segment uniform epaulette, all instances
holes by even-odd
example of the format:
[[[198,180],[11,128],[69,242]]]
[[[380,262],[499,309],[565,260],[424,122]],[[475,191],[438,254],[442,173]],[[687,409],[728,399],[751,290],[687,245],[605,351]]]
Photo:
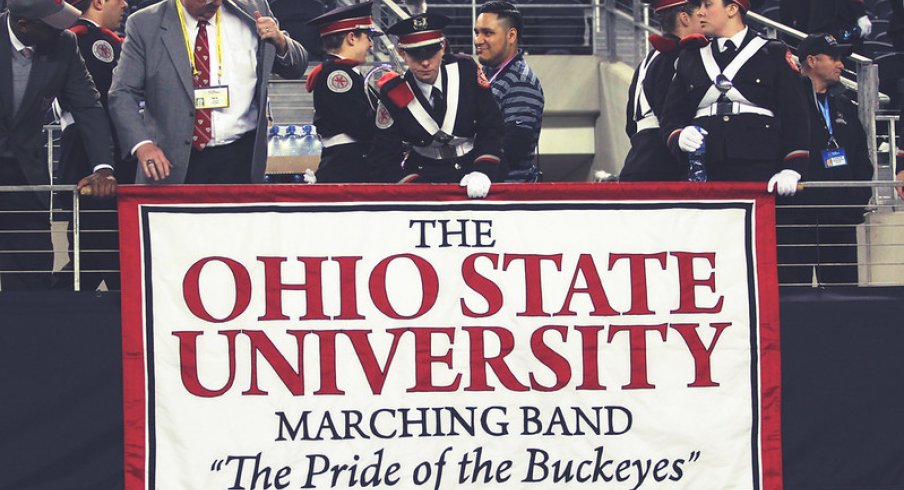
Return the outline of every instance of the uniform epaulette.
[[[86,35],[89,31],[87,26],[83,24],[78,24],[69,28],[69,30],[79,37]]]
[[[118,34],[107,28],[101,27],[100,30],[103,35],[111,42],[118,44],[122,44],[122,38]]]
[[[312,69],[306,80],[306,89],[309,93],[313,91],[316,85],[318,78],[327,62],[323,62]],[[333,60],[332,63],[353,67],[359,65],[359,62],[349,59],[342,58]]]
[[[312,69],[312,70],[308,75],[306,82],[306,88],[307,92],[311,93],[316,85],[316,81],[319,75],[322,71],[324,64],[322,63]]]
[[[409,86],[399,74],[394,72],[389,72],[382,76],[378,82],[378,86],[381,90],[397,108],[405,108],[415,97]]]
[[[648,38],[653,48],[662,53],[666,53],[671,52],[679,48],[679,40],[674,37],[663,36],[655,34],[650,34]]]
[[[701,34],[693,34],[686,36],[679,41],[680,47],[687,49],[698,49],[707,46],[710,42],[708,38]]]

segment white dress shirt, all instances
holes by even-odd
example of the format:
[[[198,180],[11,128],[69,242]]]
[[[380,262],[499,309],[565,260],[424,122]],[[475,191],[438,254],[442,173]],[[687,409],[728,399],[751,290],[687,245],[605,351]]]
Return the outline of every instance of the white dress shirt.
[[[734,45],[736,50],[740,49],[743,42],[748,32],[749,27],[745,27],[745,28],[729,38],[717,38],[718,49],[720,53],[724,52],[726,43],[730,39]]]
[[[435,87],[440,93],[443,93],[442,85],[443,77],[443,68],[441,64],[438,74],[437,78],[433,84],[429,84],[422,82],[416,78],[415,79],[416,84],[421,91],[424,96],[426,100],[430,101],[431,106],[434,105],[435,101],[433,101],[432,93],[432,89]]]
[[[206,27],[210,54],[210,86],[229,86],[229,107],[211,110],[213,137],[208,146],[221,146],[234,142],[247,132],[257,129],[258,111],[255,90],[257,82],[257,53],[259,40],[258,35],[248,24],[226,8],[222,6],[219,11],[221,25],[220,30],[223,35],[222,46],[222,78],[218,77],[219,64],[217,52],[217,34],[216,18],[211,18]],[[186,25],[192,50],[194,53],[194,45],[198,30],[198,21],[185,11]]]

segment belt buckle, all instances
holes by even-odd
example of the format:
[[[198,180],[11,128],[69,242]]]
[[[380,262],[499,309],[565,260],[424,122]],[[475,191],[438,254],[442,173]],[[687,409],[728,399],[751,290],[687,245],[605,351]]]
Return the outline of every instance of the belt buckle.
[[[725,115],[730,115],[734,114],[734,104],[730,101],[725,101],[721,102],[717,102],[716,107],[716,115],[720,116]]]
[[[434,140],[444,145],[449,144],[454,137],[442,131],[440,131],[434,136]]]

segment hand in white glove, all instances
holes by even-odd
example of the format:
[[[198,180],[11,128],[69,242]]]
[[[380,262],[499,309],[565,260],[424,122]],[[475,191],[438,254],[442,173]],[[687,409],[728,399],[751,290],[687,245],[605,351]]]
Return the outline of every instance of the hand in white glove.
[[[681,150],[688,153],[694,152],[701,147],[704,141],[704,136],[709,133],[705,130],[692,125],[684,128],[679,135],[678,145]]]
[[[306,169],[303,175],[303,179],[306,184],[315,184],[317,183],[317,179],[314,171],[310,169]]]
[[[872,28],[872,24],[867,15],[864,15],[857,19],[857,25],[861,31],[861,38],[866,38],[871,32]]]
[[[801,176],[798,172],[788,169],[784,169],[772,176],[767,185],[767,191],[771,193],[775,191],[781,196],[793,196],[797,190],[797,186]]]
[[[462,178],[459,185],[467,188],[467,193],[469,198],[483,198],[487,196],[491,186],[491,182],[489,178],[486,174],[475,171],[467,174]]]

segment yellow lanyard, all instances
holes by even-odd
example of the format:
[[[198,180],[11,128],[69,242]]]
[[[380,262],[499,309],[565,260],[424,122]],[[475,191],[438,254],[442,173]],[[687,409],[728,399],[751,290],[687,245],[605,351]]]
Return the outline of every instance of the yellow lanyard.
[[[190,41],[182,5],[181,0],[174,0],[177,6],[177,10],[180,20],[183,36],[187,51],[188,56],[192,69],[193,76],[197,76],[199,73],[196,67]],[[215,15],[215,20],[217,35],[216,49],[217,53],[218,69],[218,85],[221,84],[223,70],[222,55],[222,40],[221,31],[220,10],[218,9]]]

